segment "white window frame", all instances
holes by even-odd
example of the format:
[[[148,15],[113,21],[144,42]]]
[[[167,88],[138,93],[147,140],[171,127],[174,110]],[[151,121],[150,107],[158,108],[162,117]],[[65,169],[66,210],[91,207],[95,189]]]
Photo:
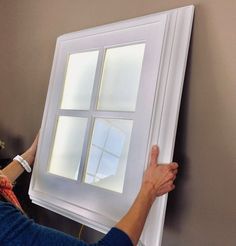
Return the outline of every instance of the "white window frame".
[[[81,51],[86,49],[89,37],[99,35],[105,35],[110,32],[117,33],[124,30],[138,30],[142,27],[151,25],[154,28],[149,30],[155,31],[155,24],[160,22],[164,37],[161,44],[161,52],[157,64],[153,64],[154,76],[157,75],[154,93],[154,102],[151,111],[151,126],[148,130],[148,140],[143,154],[145,159],[143,165],[139,171],[143,171],[145,166],[148,161],[148,151],[152,144],[158,144],[161,150],[159,158],[159,162],[166,163],[172,161],[179,109],[186,65],[192,25],[194,7],[193,5],[176,9],[107,25],[69,34],[64,35],[58,38],[55,53],[51,76],[39,140],[39,146],[36,157],[36,162],[31,181],[29,192],[32,202],[79,222],[104,233],[108,231],[110,226],[118,219],[110,220],[100,214],[76,205],[68,201],[51,196],[47,192],[47,187],[37,187],[37,183],[40,178],[40,171],[45,164],[41,163],[46,161],[43,157],[46,149],[50,147],[50,143],[52,136],[47,135],[48,131],[52,133],[55,126],[55,120],[56,114],[52,115],[53,110],[58,109],[58,101],[54,100],[63,89],[56,82],[64,77],[65,69],[65,63],[58,61],[67,55],[63,47],[68,41],[72,43],[77,40],[82,40],[80,43]],[[167,199],[167,194],[156,200],[149,215],[139,243],[146,246],[152,246],[161,245],[162,236],[164,221]],[[144,97],[146,91],[151,89],[144,85],[140,90],[144,94],[140,97]],[[141,178],[140,176],[136,184],[141,184]],[[52,176],[52,187],[55,181]],[[67,181],[67,179],[62,179],[62,183]],[[119,42],[126,43],[125,39]],[[135,190],[132,199],[137,191]],[[100,118],[100,113],[96,116]],[[141,112],[145,109],[140,108]],[[97,101],[93,96],[93,100]],[[48,146],[46,143],[48,138]],[[91,43],[90,49],[93,44]]]

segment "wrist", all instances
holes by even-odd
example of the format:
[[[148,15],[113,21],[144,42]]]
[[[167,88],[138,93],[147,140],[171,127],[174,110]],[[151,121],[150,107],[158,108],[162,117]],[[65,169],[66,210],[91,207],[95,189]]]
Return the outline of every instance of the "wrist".
[[[16,161],[29,173],[31,172],[31,166],[30,168],[29,164],[22,156],[18,155],[14,157],[13,160]]]
[[[30,149],[28,150],[21,155],[23,159],[25,159],[28,163],[31,167],[32,166],[35,158],[35,155]]]
[[[143,182],[143,183],[140,190],[140,195],[144,197],[145,199],[146,200],[150,202],[151,203],[153,203],[156,197],[156,194],[154,184],[150,182]]]

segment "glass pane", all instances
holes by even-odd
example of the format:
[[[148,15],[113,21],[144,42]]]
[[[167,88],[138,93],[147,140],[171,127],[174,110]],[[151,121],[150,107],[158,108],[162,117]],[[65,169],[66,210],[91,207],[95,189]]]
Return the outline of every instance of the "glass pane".
[[[89,51],[91,52],[86,52],[73,54],[69,56],[69,58],[66,75],[62,101],[61,108],[64,109],[88,110],[90,107],[91,96],[94,82],[97,64],[98,56],[99,51]]]
[[[83,146],[84,140],[87,124],[87,119],[85,118],[70,117],[64,116],[60,116],[58,122],[54,143],[51,159],[49,165],[49,172],[57,175],[76,180],[77,178],[81,160]]]
[[[90,184],[103,188],[122,193],[123,189],[124,180],[128,154],[130,140],[133,122],[132,120],[108,119],[103,119],[97,118],[95,121],[93,131],[88,157],[87,166],[84,178],[84,182]]]
[[[96,107],[100,110],[125,111],[135,111],[137,96],[138,92],[143,59],[145,47],[145,44],[137,44],[133,45],[125,46],[122,47],[110,48],[106,50],[105,60],[103,70],[100,92],[99,94],[98,107]]]

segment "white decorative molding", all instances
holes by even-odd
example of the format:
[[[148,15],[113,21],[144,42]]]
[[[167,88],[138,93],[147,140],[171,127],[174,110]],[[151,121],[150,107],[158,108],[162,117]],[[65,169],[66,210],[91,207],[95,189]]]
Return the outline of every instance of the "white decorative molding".
[[[168,17],[165,41],[165,46],[163,49],[163,54],[160,77],[159,76],[160,86],[156,96],[156,111],[154,112],[153,123],[153,131],[150,145],[157,142],[161,149],[159,160],[162,163],[168,163],[172,161],[178,120],[179,111],[185,72],[190,41],[192,26],[194,11],[194,5],[185,7],[169,11],[167,11]],[[141,240],[144,245],[149,246],[161,246],[164,223],[167,200],[168,195],[164,195],[156,200],[149,214]]]

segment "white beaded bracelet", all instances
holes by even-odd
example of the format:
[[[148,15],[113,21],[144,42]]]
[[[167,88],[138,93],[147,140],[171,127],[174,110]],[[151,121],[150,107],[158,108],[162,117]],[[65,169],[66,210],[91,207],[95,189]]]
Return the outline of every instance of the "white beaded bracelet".
[[[15,160],[19,162],[25,170],[29,173],[31,172],[31,168],[28,162],[25,160],[19,155],[18,155],[12,159]]]

